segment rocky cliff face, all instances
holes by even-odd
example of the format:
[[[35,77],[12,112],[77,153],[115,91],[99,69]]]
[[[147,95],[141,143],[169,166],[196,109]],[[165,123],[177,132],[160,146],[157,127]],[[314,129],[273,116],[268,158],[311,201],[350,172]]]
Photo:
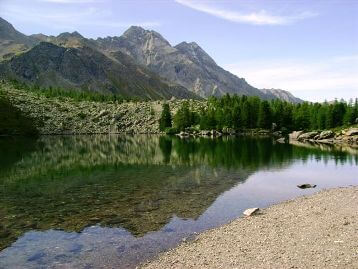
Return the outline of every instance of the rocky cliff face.
[[[221,96],[225,94],[256,95],[264,98],[268,97],[265,93],[251,86],[243,79],[237,77],[218,66],[215,62],[199,45],[194,42],[190,43],[183,42],[174,47],[158,33],[154,31],[148,31],[138,27],[131,27],[119,38],[107,40],[99,40],[104,48],[109,50],[113,50],[117,49],[129,55],[139,64],[145,65],[154,72],[170,81],[180,84],[195,93],[203,97],[216,96]]]

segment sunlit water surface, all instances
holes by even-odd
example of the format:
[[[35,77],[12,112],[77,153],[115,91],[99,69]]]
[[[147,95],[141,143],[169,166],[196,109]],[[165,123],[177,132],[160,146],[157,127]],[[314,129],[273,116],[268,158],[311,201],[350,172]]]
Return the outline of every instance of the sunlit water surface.
[[[358,152],[352,149],[321,146],[277,144],[270,139],[230,138],[211,139],[207,138],[183,140],[174,137],[137,135],[133,136],[88,136],[42,137],[36,140],[20,138],[0,138],[0,268],[131,268],[163,251],[175,246],[185,238],[191,239],[199,232],[227,223],[241,215],[244,209],[252,207],[263,207],[302,195],[311,194],[325,188],[358,184]],[[296,185],[303,183],[318,184],[315,189],[300,190]]]

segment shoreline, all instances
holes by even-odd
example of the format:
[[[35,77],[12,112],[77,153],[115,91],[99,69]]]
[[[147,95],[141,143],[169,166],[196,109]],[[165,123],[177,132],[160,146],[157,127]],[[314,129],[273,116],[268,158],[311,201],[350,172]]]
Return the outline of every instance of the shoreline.
[[[277,204],[261,210],[259,215],[248,217],[241,217],[223,226],[201,233],[192,241],[184,242],[177,247],[161,254],[156,259],[143,264],[139,268],[288,268],[358,268],[358,185],[342,188],[326,189],[312,195],[300,197]]]
[[[7,84],[1,89],[12,105],[30,117],[36,122],[39,135],[82,135],[105,134],[165,134],[159,130],[159,120],[161,115],[163,102],[170,104],[170,111],[173,116],[183,103],[188,101],[193,111],[198,112],[206,108],[208,104],[204,101],[190,100],[180,100],[136,102],[126,102],[120,103],[111,101],[111,102],[76,101],[69,98],[48,98],[29,92],[13,88]],[[279,130],[251,129],[240,129],[224,128],[221,130],[199,130],[194,128],[190,128],[177,134],[180,138],[195,137],[248,136],[260,137],[265,136],[271,137],[279,143],[286,143],[289,141],[308,142],[320,144],[335,145],[343,145],[358,146],[358,125],[354,125],[338,131],[326,130],[313,132],[295,131],[289,134],[289,138]]]

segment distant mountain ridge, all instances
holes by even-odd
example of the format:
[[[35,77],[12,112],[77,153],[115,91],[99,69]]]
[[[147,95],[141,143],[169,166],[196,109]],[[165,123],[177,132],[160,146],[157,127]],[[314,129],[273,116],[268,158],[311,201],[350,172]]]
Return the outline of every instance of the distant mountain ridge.
[[[0,63],[0,75],[9,78],[16,79],[45,87],[54,87],[117,94],[127,98],[136,97],[143,99],[170,99],[174,97],[182,99],[199,99],[199,97],[182,86],[166,81],[142,65],[138,65],[128,56],[119,51],[116,52],[106,53],[98,48],[96,42],[86,39],[77,32],[72,33],[63,33],[56,37],[39,34],[28,37],[24,35],[24,44],[32,44],[32,47],[26,49]],[[8,37],[5,35],[0,35],[0,41]],[[0,23],[0,29],[4,28]]]
[[[19,32],[8,22],[0,17],[0,61],[3,59],[8,59],[12,57],[17,53],[25,51],[29,49],[35,45],[37,41]]]
[[[220,67],[199,45],[194,42],[189,43],[185,42],[173,46],[157,32],[143,29],[137,26],[132,26],[121,36],[92,39],[87,39],[77,32],[60,34],[56,37],[39,34],[28,36],[21,34],[11,24],[0,18],[0,60],[4,60],[0,65],[0,74],[46,86],[51,86],[117,93],[127,96],[135,96],[153,99],[164,98],[195,98],[233,94],[253,96],[258,96],[265,99],[273,99],[277,98],[296,103],[302,101],[288,92],[279,90],[262,90],[249,85],[245,80],[234,75]],[[48,43],[54,44],[52,48]],[[55,54],[59,51],[63,52],[59,54]],[[37,57],[38,52],[41,57]]]

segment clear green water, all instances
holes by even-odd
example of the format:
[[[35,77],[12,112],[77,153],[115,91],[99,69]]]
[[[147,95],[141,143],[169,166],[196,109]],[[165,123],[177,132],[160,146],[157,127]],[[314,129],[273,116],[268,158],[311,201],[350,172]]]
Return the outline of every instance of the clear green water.
[[[195,233],[226,223],[241,215],[243,210],[249,207],[263,207],[304,194],[310,194],[324,188],[358,184],[358,154],[356,150],[329,147],[297,146],[276,143],[269,139],[237,138],[232,137],[215,139],[203,138],[184,140],[173,137],[136,135],[132,136],[104,136],[67,136],[45,137],[35,140],[20,138],[0,138],[0,268],[130,268],[147,259],[152,258],[160,252],[176,245],[184,238],[192,238]],[[301,190],[295,186],[301,183],[313,183],[319,186],[314,189]]]

